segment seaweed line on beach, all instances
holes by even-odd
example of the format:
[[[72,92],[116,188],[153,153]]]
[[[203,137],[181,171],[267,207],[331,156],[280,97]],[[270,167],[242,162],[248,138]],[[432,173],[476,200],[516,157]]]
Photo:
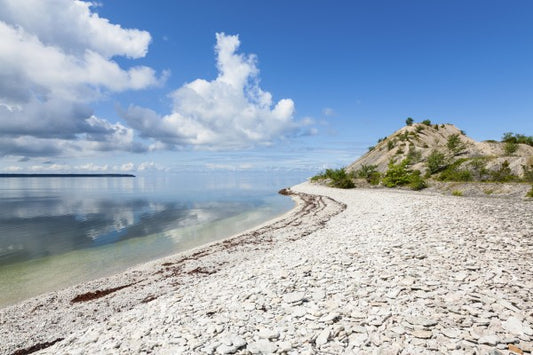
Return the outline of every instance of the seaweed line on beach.
[[[114,276],[104,280],[97,280],[88,284],[98,285],[95,291],[88,290],[84,293],[72,295],[67,289],[64,296],[57,294],[43,303],[28,302],[27,305],[33,309],[32,317],[46,323],[46,329],[31,326],[24,317],[13,317],[13,313],[8,317],[15,335],[20,329],[17,325],[23,323],[27,334],[32,334],[24,339],[15,336],[10,344],[5,342],[0,348],[0,352],[26,351],[29,345],[37,343],[31,349],[44,349],[39,346],[51,346],[45,341],[53,336],[67,338],[72,332],[72,324],[76,325],[75,329],[89,326],[95,322],[104,321],[112,314],[127,311],[141,304],[149,303],[166,294],[177,291],[188,278],[208,278],[224,269],[224,263],[232,265],[241,253],[255,252],[272,248],[273,243],[292,242],[309,235],[315,231],[323,228],[331,218],[345,210],[346,205],[328,197],[295,192],[286,188],[283,195],[292,196],[298,203],[296,208],[283,217],[259,228],[243,233],[231,238],[202,247],[198,250],[163,262],[157,267],[149,271],[131,270],[119,278],[124,281],[128,280],[127,284],[120,285]],[[134,286],[127,298],[122,297],[121,290]],[[159,283],[158,292],[154,292],[153,287]],[[63,312],[52,312],[51,309],[63,309]]]
[[[25,355],[37,352],[38,351],[45,349],[63,340],[65,338],[58,338],[54,340],[49,342],[47,342],[39,343],[32,346],[14,351],[11,355]]]
[[[129,284],[117,287],[105,289],[103,290],[97,290],[93,292],[88,292],[78,295],[71,300],[71,303],[74,303],[85,302],[104,297],[110,294],[131,286],[135,284],[136,283],[131,283]]]

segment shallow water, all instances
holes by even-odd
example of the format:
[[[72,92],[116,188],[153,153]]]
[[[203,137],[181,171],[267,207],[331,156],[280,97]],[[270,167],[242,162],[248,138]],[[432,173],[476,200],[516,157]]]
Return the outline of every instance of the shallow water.
[[[122,271],[129,267],[221,239],[253,227],[289,210],[294,205],[290,199],[276,194],[279,189],[302,181],[306,177],[301,173],[279,176],[263,173],[219,173],[215,174],[182,174],[170,176],[125,178],[0,178],[0,293],[0,306],[4,306],[38,294]]]

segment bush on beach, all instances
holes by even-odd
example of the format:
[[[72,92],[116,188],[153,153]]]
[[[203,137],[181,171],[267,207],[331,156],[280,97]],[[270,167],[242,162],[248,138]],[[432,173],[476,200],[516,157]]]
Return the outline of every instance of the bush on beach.
[[[385,173],[382,180],[383,185],[387,187],[391,187],[403,186],[408,185],[411,189],[416,190],[420,190],[428,186],[423,179],[419,170],[411,171],[408,167],[409,163],[409,159],[404,159],[398,164],[396,164],[391,160],[388,165],[388,169]]]
[[[379,184],[381,179],[381,175],[377,170],[377,165],[365,165],[363,164],[359,170],[355,173],[358,178],[362,178],[372,185],[377,185]]]
[[[344,167],[338,169],[326,169],[326,171],[311,178],[311,181],[330,180],[328,186],[346,189],[354,188],[356,186],[352,180],[354,176],[353,173],[347,173]]]

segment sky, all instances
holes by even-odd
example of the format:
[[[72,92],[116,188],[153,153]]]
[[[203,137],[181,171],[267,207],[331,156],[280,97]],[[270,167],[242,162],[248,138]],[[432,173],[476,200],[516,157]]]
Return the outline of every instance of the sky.
[[[260,1],[228,0],[162,1],[102,0],[93,2],[73,0],[0,0],[0,173],[45,172],[126,172],[139,174],[219,170],[314,171],[347,165],[366,152],[377,140],[404,126],[407,116],[417,121],[428,119],[435,123],[453,123],[476,140],[499,139],[505,131],[533,135],[533,2],[526,0],[502,1],[483,0],[329,1]]]

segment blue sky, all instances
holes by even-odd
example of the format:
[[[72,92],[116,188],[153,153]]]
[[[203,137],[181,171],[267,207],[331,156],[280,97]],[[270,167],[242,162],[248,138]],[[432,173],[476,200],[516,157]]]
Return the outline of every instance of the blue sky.
[[[403,126],[406,117],[455,124],[476,140],[499,139],[505,131],[533,134],[533,3],[529,1],[268,1],[159,1],[103,0],[96,3],[67,0],[0,0],[0,87],[0,172],[129,171],[139,173],[166,171],[227,169],[231,170],[292,169],[316,170],[346,165],[365,152],[376,140]]]

